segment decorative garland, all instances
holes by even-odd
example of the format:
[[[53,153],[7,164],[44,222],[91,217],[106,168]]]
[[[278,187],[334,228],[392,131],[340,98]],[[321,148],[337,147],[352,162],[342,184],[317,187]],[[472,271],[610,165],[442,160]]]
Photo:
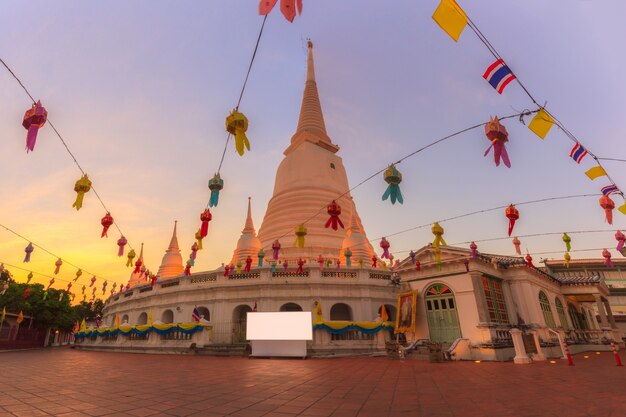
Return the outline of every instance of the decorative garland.
[[[179,331],[185,334],[192,334],[198,331],[204,330],[207,326],[199,323],[181,323],[177,324],[156,324],[148,325],[126,326],[121,326],[118,328],[101,328],[89,330],[84,330],[73,333],[76,338],[81,338],[97,336],[103,336],[107,335],[112,336],[119,334],[126,336],[132,333],[139,335],[146,335],[151,332],[154,332],[160,335],[168,334],[174,331]]]
[[[325,330],[332,334],[343,334],[350,330],[357,330],[365,334],[375,334],[382,330],[394,331],[394,325],[390,322],[381,322],[361,321],[357,322],[343,321],[321,321],[323,322],[318,322],[313,325],[314,330],[320,329]]]

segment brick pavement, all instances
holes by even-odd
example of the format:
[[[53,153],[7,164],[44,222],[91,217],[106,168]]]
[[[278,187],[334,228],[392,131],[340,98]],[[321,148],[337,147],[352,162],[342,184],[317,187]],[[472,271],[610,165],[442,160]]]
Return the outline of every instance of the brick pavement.
[[[298,360],[218,358],[200,356],[150,355],[77,351],[68,348],[0,353],[0,416],[53,416],[69,417],[92,416],[193,416],[288,417],[293,416],[374,417],[395,416],[462,417],[487,416],[543,417],[550,416],[626,416],[626,367],[617,368],[610,353],[575,356],[576,367],[568,367],[565,362],[518,365],[507,363],[468,362],[435,364],[410,360],[402,361],[383,358],[347,358]]]

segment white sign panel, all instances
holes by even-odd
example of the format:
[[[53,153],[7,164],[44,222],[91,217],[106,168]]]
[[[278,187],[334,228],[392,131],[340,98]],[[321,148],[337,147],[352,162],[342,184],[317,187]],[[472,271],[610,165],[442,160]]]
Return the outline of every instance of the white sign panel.
[[[247,340],[312,340],[312,316],[311,312],[250,312],[247,314],[246,335]]]

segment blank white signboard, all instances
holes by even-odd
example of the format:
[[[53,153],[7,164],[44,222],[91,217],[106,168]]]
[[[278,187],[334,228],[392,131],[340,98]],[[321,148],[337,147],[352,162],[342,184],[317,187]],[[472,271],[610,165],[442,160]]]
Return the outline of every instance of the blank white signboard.
[[[312,316],[311,312],[250,312],[247,314],[246,333],[247,340],[312,340],[313,336],[312,331]]]

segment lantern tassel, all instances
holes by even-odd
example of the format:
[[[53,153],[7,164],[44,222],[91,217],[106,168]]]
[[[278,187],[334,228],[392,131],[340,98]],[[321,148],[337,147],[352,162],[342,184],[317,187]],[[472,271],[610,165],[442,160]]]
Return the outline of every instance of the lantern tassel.
[[[389,184],[389,185],[386,190],[382,197],[383,202],[389,198],[391,198],[390,199],[393,205],[397,202],[396,201],[403,205],[403,197],[398,184]]]

